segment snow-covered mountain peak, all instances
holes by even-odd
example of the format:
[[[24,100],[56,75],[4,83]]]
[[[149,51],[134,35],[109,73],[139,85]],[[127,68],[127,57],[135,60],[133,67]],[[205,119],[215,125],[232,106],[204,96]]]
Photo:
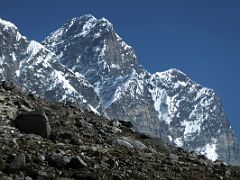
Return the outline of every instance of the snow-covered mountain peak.
[[[124,76],[131,73],[133,69],[135,69],[138,67],[135,53],[132,47],[126,44],[113,29],[113,25],[105,18],[97,19],[91,15],[85,15],[78,18],[75,18],[65,23],[61,28],[54,32],[48,37],[43,41],[43,44],[57,55],[62,63],[75,72],[77,72],[91,78],[97,76],[99,77],[101,74],[101,79],[105,79],[111,77]],[[95,81],[91,83],[97,83]]]
[[[1,29],[4,28],[2,29],[6,30],[11,28],[17,30],[17,27],[12,23],[8,21],[4,20],[0,18],[0,25],[2,26]]]
[[[158,77],[172,81],[171,80],[187,79],[188,78],[186,74],[179,70],[175,68],[173,68],[166,71],[160,72],[155,73]]]
[[[5,34],[9,34],[13,40],[19,41],[22,40],[26,41],[26,37],[20,34],[20,33],[17,27],[12,23],[8,21],[4,20],[0,18],[0,35]],[[5,41],[6,40],[7,42],[7,39],[4,38],[3,40]]]

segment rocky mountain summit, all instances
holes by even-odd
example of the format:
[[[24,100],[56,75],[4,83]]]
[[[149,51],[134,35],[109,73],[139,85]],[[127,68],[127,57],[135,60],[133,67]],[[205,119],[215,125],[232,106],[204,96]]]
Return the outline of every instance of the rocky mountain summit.
[[[170,146],[159,139],[154,139],[135,131],[131,123],[119,120],[110,120],[96,114],[89,110],[76,107],[71,102],[63,103],[45,100],[36,95],[24,92],[19,88],[8,82],[4,82],[0,87],[0,175],[0,179],[7,180],[17,179],[20,180],[51,180],[98,179],[194,179],[240,179],[240,170],[238,167],[230,166],[221,161],[212,162],[203,155],[198,155],[194,153],[188,153],[181,148]]]
[[[212,160],[220,159],[232,165],[240,165],[240,147],[227,119],[224,113],[223,107],[219,98],[213,90],[204,87],[190,79],[187,75],[176,69],[171,69],[164,72],[159,72],[152,74],[138,64],[136,55],[133,48],[125,43],[115,31],[112,24],[105,18],[98,19],[91,15],[85,15],[66,22],[63,26],[48,36],[41,44],[35,41],[30,41],[20,33],[17,27],[9,22],[0,19],[0,80],[13,80],[26,90],[51,100],[63,102],[71,102],[77,106],[86,108],[111,119],[119,119],[132,123],[135,130],[153,137],[162,139],[166,143],[205,155]]]

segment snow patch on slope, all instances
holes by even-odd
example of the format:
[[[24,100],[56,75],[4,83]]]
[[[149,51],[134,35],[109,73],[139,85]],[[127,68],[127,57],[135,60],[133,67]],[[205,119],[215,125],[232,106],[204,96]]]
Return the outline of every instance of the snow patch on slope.
[[[218,157],[218,155],[216,151],[217,147],[216,148],[216,143],[210,143],[206,144],[204,147],[200,148],[197,148],[196,151],[199,152],[199,153],[204,155],[209,159],[213,161],[215,161]]]
[[[76,91],[65,77],[63,73],[59,71],[55,70],[56,71],[53,71],[51,75],[53,79],[55,79],[56,80],[54,84],[54,86],[58,84],[62,84],[62,86],[66,91],[69,94],[77,93],[77,91]]]
[[[199,120],[193,121],[189,121],[185,120],[181,122],[181,126],[184,126],[185,128],[184,133],[184,137],[188,137],[187,136],[197,132],[200,132],[201,128],[201,121]]]

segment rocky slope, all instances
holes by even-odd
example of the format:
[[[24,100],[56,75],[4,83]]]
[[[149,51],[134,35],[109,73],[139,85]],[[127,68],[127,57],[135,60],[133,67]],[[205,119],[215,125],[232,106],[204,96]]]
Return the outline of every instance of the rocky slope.
[[[152,139],[143,134],[135,132],[132,128],[131,123],[123,121],[109,120],[90,111],[78,108],[70,104],[48,101],[42,99],[35,95],[22,92],[19,88],[13,88],[12,83],[5,82],[0,87],[0,179],[7,180],[15,179],[22,180],[49,180],[47,179],[60,180],[89,179],[195,179],[240,179],[240,169],[237,167],[229,166],[220,161],[212,162],[202,155],[197,155],[193,153],[188,153],[180,148],[175,148],[164,143],[159,139]]]
[[[75,18],[67,22],[60,28],[44,40],[43,45],[56,54],[60,62],[76,73],[82,74],[90,83],[99,97],[105,114],[111,118],[122,119],[132,122],[136,130],[146,133],[154,137],[160,137],[167,142],[186,149],[200,152],[213,160],[222,159],[231,164],[240,164],[240,157],[238,157],[240,149],[234,134],[224,113],[220,100],[213,90],[204,87],[191,80],[187,75],[176,69],[171,69],[167,71],[151,74],[139,65],[135,54],[133,48],[127,45],[115,32],[111,23],[105,19],[97,19],[91,15],[86,15],[79,18]]]

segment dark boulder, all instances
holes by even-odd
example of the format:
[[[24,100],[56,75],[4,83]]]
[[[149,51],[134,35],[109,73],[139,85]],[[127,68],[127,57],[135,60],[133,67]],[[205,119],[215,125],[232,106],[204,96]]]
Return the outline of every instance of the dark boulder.
[[[15,82],[13,81],[3,81],[2,83],[2,87],[6,90],[11,90],[9,91],[13,90],[16,86]]]
[[[15,120],[16,127],[21,131],[28,134],[34,134],[42,136],[43,138],[47,138],[50,136],[51,130],[48,119],[45,113],[44,112],[34,111],[32,112],[26,112],[19,115],[17,117]]]
[[[50,166],[56,167],[58,168],[62,168],[67,167],[71,160],[70,157],[66,156],[64,156],[56,154],[54,154],[50,155],[47,159],[47,160]]]
[[[9,169],[10,172],[18,171],[23,169],[26,165],[26,156],[23,154],[21,154],[15,157],[14,158],[10,164]]]
[[[75,169],[87,167],[87,165],[82,159],[80,156],[75,156],[77,157],[72,157],[71,161],[70,161],[69,165],[71,168],[75,168]]]

